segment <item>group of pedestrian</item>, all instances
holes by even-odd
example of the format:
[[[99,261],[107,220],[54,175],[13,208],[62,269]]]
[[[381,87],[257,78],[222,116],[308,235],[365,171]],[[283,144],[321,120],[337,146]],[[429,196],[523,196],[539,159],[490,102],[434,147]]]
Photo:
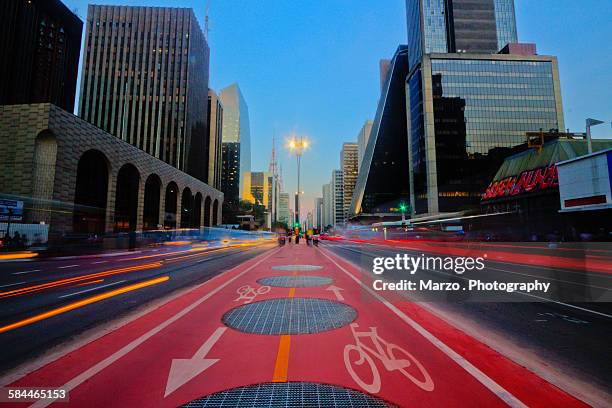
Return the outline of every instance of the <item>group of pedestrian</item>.
[[[308,246],[315,245],[313,246],[318,246],[319,238],[318,240],[318,235],[314,234],[305,233],[304,235],[304,239],[305,239]],[[295,240],[295,244],[299,245],[302,235],[300,234],[295,234],[295,236],[292,234],[287,234],[286,239],[290,245],[294,239]],[[283,245],[285,241],[285,237],[283,234],[282,239],[279,236],[279,240],[283,240],[282,241],[281,245]]]

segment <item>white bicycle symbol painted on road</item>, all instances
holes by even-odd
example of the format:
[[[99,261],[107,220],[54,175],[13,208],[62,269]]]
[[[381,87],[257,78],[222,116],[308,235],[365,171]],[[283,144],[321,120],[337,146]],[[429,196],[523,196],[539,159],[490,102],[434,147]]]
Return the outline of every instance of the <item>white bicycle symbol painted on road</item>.
[[[271,291],[271,286],[261,286],[257,289],[255,289],[249,285],[243,285],[237,289],[236,293],[240,296],[233,301],[245,300],[244,303],[245,304],[251,303],[258,295],[263,295]]]
[[[376,327],[370,327],[370,331],[357,332],[358,324],[352,323],[350,326],[356,344],[349,344],[344,347],[344,360],[347,370],[355,382],[365,390],[370,393],[376,393],[380,391],[381,387],[381,376],[373,358],[374,356],[381,361],[387,371],[398,371],[420,388],[426,391],[434,391],[434,384],[432,378],[422,364],[412,355],[400,347],[384,340],[378,335]],[[368,382],[361,377],[356,371],[356,367],[361,366],[366,362],[371,371],[372,380]],[[405,370],[413,365],[420,374],[417,377]],[[368,346],[361,340],[368,337],[374,345],[374,349]]]

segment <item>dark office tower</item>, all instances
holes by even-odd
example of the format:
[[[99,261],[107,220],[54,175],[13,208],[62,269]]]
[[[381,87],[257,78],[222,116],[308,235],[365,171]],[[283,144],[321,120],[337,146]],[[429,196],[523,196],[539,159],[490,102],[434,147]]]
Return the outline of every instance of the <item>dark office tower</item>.
[[[359,170],[353,193],[350,199],[351,203],[349,217],[367,218],[377,214],[398,215],[399,202],[408,200],[410,196],[408,144],[407,131],[406,94],[406,78],[408,71],[408,61],[407,48],[404,44],[397,48],[387,70],[383,89],[379,99],[377,109]]]
[[[492,53],[499,50],[497,42],[497,32],[494,5],[493,0],[447,0],[447,9],[446,13],[447,27],[448,48],[450,52],[477,52]]]
[[[209,47],[192,9],[178,8],[110,6],[90,5],[88,11],[84,56],[83,61],[79,115],[95,125],[181,170],[203,181],[207,181],[208,169],[209,139],[207,119],[208,103]]]
[[[83,22],[59,0],[0,0],[0,105],[49,102],[71,112],[74,108],[82,29]]]
[[[240,172],[240,143],[236,142],[222,142],[222,165],[221,190],[224,194],[224,204],[237,204],[239,199],[239,179],[241,175]]]
[[[514,0],[406,0],[407,8],[409,57],[411,67],[418,63],[423,54],[464,52],[477,53],[496,53],[508,43],[518,42],[517,37],[514,7]]]

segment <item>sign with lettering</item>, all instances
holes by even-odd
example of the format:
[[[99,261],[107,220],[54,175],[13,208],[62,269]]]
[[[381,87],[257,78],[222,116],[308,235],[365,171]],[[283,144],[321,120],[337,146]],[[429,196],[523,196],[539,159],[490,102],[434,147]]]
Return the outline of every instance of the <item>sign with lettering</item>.
[[[481,200],[488,200],[496,198],[516,196],[522,194],[536,192],[559,186],[558,175],[556,164],[535,169],[523,171],[518,176],[511,176],[501,180],[492,182],[488,187]]]

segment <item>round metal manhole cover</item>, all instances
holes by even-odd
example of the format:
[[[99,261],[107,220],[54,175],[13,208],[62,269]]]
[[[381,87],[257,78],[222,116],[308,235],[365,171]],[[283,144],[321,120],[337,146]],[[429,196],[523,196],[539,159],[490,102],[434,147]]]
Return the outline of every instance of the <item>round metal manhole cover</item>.
[[[322,269],[322,266],[314,265],[277,265],[272,267],[273,270],[294,271],[308,271]]]
[[[328,285],[334,281],[330,278],[319,276],[271,276],[273,277],[268,277],[257,280],[257,282],[263,285],[281,287],[306,287]]]
[[[254,407],[285,408],[316,407],[327,408],[333,407],[352,408],[380,408],[393,406],[382,400],[365,393],[337,386],[308,382],[287,382],[285,383],[267,383],[251,385],[232,389],[212,394],[193,401],[183,406],[189,408],[209,408]]]
[[[244,305],[228,311],[222,318],[224,324],[239,331],[256,334],[277,335],[292,334],[308,334],[322,332],[342,327],[354,321],[357,316],[356,310],[345,304],[334,301],[314,298],[297,298],[282,298],[260,301]]]

